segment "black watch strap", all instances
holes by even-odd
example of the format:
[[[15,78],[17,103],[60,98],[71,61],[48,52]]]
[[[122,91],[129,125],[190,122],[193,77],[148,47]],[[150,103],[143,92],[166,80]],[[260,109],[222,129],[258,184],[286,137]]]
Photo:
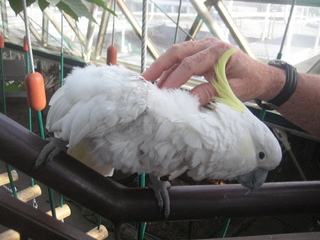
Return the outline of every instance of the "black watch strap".
[[[268,110],[271,110],[275,108],[278,108],[283,104],[291,97],[295,90],[297,86],[298,78],[298,74],[296,68],[289,64],[283,61],[279,60],[273,60],[268,63],[268,65],[283,69],[285,70],[286,74],[286,80],[285,84],[283,88],[277,96],[270,100],[266,103],[262,103],[262,102],[263,101],[259,100],[256,101],[259,106]]]

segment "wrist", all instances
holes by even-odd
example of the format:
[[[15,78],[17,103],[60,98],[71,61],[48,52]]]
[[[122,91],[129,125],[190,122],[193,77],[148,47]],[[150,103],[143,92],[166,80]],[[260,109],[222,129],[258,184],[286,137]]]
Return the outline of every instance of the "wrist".
[[[298,74],[296,68],[285,62],[280,60],[275,60],[271,61],[267,64],[273,67],[273,68],[282,70],[282,74],[278,71],[277,78],[269,76],[271,80],[273,80],[271,85],[269,84],[270,88],[269,88],[269,97],[265,98],[267,102],[262,104],[261,100],[257,99],[257,103],[263,108],[268,109],[272,109],[276,108],[277,109],[283,104],[289,100],[295,91],[297,86],[298,80]],[[285,74],[285,81],[283,81],[283,71]],[[270,91],[271,88],[275,91]]]
[[[263,101],[267,102],[277,96],[283,88],[285,84],[286,80],[286,74],[285,70],[273,67],[273,66],[266,65],[266,67],[268,74],[266,74],[265,84],[264,86],[264,90],[260,96],[258,98]]]

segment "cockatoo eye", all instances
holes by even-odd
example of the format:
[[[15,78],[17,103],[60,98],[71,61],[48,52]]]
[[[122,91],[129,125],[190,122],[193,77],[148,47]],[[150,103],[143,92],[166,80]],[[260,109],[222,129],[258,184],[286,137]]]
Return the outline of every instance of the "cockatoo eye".
[[[261,160],[263,160],[265,158],[266,154],[262,151],[261,150],[258,154],[258,158]]]

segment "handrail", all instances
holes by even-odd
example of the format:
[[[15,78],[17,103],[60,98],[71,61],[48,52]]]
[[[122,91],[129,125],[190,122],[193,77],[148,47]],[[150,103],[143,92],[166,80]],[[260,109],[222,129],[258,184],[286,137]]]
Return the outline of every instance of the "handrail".
[[[4,115],[0,114],[0,159],[45,184],[51,188],[79,203],[85,207],[116,223],[128,222],[159,221],[164,220],[162,213],[158,209],[152,190],[147,188],[126,188],[97,173],[65,153],[61,153],[44,166],[40,166],[36,171],[32,171],[34,162],[40,152],[47,142]],[[246,189],[239,184],[195,186],[174,186],[169,189],[169,193],[171,201],[171,212],[169,220],[184,220],[211,219],[217,216],[232,217],[257,216],[286,214],[314,214],[320,212],[320,180],[311,182],[269,183],[263,185],[261,189],[253,193],[246,195]]]
[[[67,225],[50,216],[19,200],[6,194],[0,194],[0,223],[12,229],[14,229],[20,233],[20,239],[26,239],[23,237],[30,237],[35,240],[39,239],[54,240],[93,240],[95,239],[77,229],[69,225]]]

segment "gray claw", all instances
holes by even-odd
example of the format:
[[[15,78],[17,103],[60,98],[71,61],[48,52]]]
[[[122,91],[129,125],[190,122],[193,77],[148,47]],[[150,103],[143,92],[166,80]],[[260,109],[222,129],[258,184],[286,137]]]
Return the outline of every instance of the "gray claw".
[[[154,190],[158,205],[159,209],[164,212],[164,216],[167,220],[170,214],[170,199],[168,191],[168,187],[169,189],[171,185],[169,181],[161,181],[158,177],[152,176],[150,174],[151,183],[152,181],[151,188]]]
[[[41,166],[39,165],[44,165],[51,160],[62,151],[65,151],[66,146],[66,142],[62,140],[57,138],[52,137],[48,139],[49,142],[43,148],[35,161],[32,171],[38,170],[37,169]]]

